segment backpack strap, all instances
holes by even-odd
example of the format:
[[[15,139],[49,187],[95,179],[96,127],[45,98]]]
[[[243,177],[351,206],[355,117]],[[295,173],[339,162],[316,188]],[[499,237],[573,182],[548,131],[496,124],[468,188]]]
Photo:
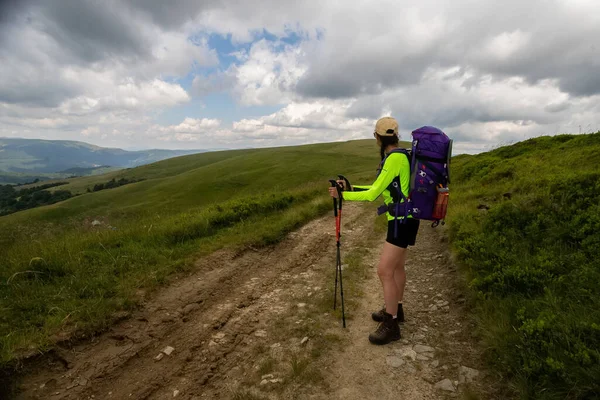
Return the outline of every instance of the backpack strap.
[[[394,225],[394,236],[396,239],[398,232],[399,216],[404,216],[400,223],[406,223],[410,210],[408,204],[409,200],[404,195],[402,191],[400,177],[396,176],[387,188],[389,190],[393,200],[392,204],[382,206],[378,208],[378,215],[388,212],[396,217]],[[391,154],[398,153],[404,154],[408,159],[410,166],[411,162],[411,155],[406,149],[396,148],[389,152],[381,162],[377,172],[377,177],[380,174],[384,164],[387,159]]]
[[[387,188],[389,190],[394,202],[395,203],[399,203],[401,199],[406,201],[406,199],[402,192],[401,183],[399,176],[397,176]],[[384,164],[387,159],[391,154],[398,153],[406,155],[408,159],[410,164],[411,160],[411,156],[406,149],[396,148],[391,151],[385,157],[381,162],[379,167],[377,171],[377,177],[380,174]]]

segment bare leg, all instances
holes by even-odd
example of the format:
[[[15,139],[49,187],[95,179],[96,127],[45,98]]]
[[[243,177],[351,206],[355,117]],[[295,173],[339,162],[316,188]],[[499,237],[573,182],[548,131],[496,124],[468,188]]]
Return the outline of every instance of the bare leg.
[[[382,284],[384,295],[384,299],[386,306],[386,312],[392,315],[397,315],[397,302],[399,297],[398,292],[398,286],[394,277],[398,264],[398,260],[404,257],[405,250],[386,242],[384,246],[378,269],[378,275]]]
[[[397,287],[397,302],[402,302],[405,289],[406,281],[405,262],[407,253],[407,249],[400,248],[400,255],[397,261],[397,266],[394,273],[394,279],[396,283]]]

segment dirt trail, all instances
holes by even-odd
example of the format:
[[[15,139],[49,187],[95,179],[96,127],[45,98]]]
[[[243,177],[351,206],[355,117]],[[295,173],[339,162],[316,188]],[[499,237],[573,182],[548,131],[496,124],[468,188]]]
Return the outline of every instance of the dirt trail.
[[[421,227],[419,242],[408,258],[409,281],[405,303],[407,321],[402,330],[403,340],[387,346],[378,347],[368,344],[367,336],[376,326],[369,313],[381,306],[381,291],[375,272],[380,246],[367,252],[364,261],[371,264],[368,278],[362,284],[365,295],[345,331],[337,318],[323,311],[321,304],[330,302],[335,251],[331,215],[309,223],[272,248],[246,251],[240,254],[223,250],[200,260],[194,273],[182,277],[147,301],[141,309],[123,320],[99,337],[70,348],[60,347],[27,369],[29,373],[19,380],[17,399],[163,399],[176,397],[183,399],[339,398],[350,399],[435,399],[457,394],[434,388],[434,384],[444,378],[458,380],[460,366],[478,368],[479,360],[455,285],[456,277],[439,236],[428,227]],[[364,243],[365,235],[372,235],[372,213],[358,205],[348,204],[345,218],[344,242],[345,250]],[[415,343],[435,347],[429,352],[412,353]],[[475,379],[474,390],[480,393],[484,380],[481,376]],[[162,352],[168,345],[174,349],[169,356]],[[439,306],[435,311],[428,309],[436,300]],[[310,374],[317,368],[321,374]]]
[[[337,355],[330,379],[336,382],[337,390],[328,398],[351,399],[408,399],[412,400],[450,398],[468,393],[483,398],[492,398],[490,377],[483,374],[481,353],[472,334],[474,327],[467,319],[462,290],[443,235],[443,227],[434,229],[422,222],[416,246],[410,248],[406,264],[407,284],[404,302],[406,321],[401,327],[402,340],[386,346],[373,346],[368,341],[368,336],[376,327],[376,323],[370,320],[370,313],[380,309],[383,303],[380,283],[375,272],[381,247],[372,252],[370,263],[373,271],[364,283],[365,296],[357,311],[357,321],[349,327],[348,336],[349,342],[344,351]],[[445,389],[437,388],[436,384],[445,381]]]

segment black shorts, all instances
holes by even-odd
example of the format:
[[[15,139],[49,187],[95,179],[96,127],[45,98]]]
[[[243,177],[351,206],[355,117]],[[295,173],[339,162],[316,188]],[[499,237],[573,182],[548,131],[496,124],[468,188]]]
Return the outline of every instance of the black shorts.
[[[401,222],[403,221],[398,221],[397,236],[398,237],[394,238],[395,228],[396,221],[392,220],[388,222],[388,229],[386,241],[391,244],[402,248],[406,248],[409,246],[414,246],[416,241],[416,237],[419,229],[420,220],[412,218],[408,218],[405,224]]]

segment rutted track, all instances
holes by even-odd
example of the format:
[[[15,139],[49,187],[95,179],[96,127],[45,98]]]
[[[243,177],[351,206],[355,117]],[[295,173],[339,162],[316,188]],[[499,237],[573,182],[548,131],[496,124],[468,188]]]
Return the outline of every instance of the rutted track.
[[[109,331],[93,340],[69,348],[59,347],[41,361],[20,381],[18,399],[106,399],[161,399],[172,397],[176,389],[179,398],[228,398],[232,393],[226,389],[250,373],[259,346],[265,346],[270,324],[294,306],[279,301],[292,285],[301,285],[310,277],[312,266],[333,265],[332,216],[327,216],[311,222],[272,248],[244,251],[241,255],[228,251],[220,251],[199,261],[193,274],[183,277],[148,300],[142,308],[114,326]],[[360,208],[349,204],[346,220],[360,218]],[[159,362],[154,359],[168,345],[176,350],[169,356],[164,356]],[[348,245],[360,234],[356,233],[345,238]]]

